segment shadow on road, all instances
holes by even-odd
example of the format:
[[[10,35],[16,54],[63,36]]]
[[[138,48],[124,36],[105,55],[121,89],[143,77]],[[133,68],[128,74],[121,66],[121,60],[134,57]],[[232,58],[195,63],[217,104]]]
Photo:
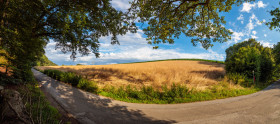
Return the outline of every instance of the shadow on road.
[[[84,123],[90,123],[94,122],[99,124],[100,123],[104,124],[105,123],[116,123],[114,124],[123,123],[136,123],[147,124],[151,123],[155,124],[160,123],[176,123],[176,121],[170,120],[159,120],[149,117],[145,116],[145,114],[140,110],[133,110],[129,109],[125,106],[116,104],[112,104],[112,100],[110,99],[101,97],[97,95],[80,90],[67,84],[61,83],[37,71],[34,71],[34,74],[37,79],[42,82],[42,86],[45,87],[48,92],[55,97],[57,101],[65,110],[74,115],[79,122]]]
[[[275,82],[267,87],[268,88],[263,89],[263,91],[276,89],[280,89],[280,80],[279,80]]]

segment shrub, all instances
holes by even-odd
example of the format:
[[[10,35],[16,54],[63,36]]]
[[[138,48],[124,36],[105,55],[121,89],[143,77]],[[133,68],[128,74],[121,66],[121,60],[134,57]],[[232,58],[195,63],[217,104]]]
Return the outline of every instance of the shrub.
[[[259,81],[264,83],[268,81],[272,78],[274,62],[274,60],[271,49],[267,47],[264,47],[258,42],[254,39],[250,39],[247,41],[245,41],[234,45],[230,47],[226,50],[226,59],[225,63],[226,67],[225,68],[227,72],[228,73],[232,73],[236,74],[237,73],[241,75],[245,75],[247,79],[252,79],[253,77],[253,71],[254,71],[256,82],[260,82]],[[239,75],[234,75],[237,76]]]
[[[68,83],[69,83],[74,86],[76,86],[80,83],[78,82],[83,78],[81,76],[74,74],[76,73],[69,72],[65,72],[62,74],[61,81]]]
[[[85,79],[81,79],[80,81],[79,79],[79,82],[77,86],[77,87],[85,90],[89,92],[97,93],[98,89],[98,85],[97,87],[96,83],[93,82]]]
[[[246,79],[246,75],[241,73],[227,73],[227,78],[231,81],[232,81],[236,84],[240,84],[245,83]]]
[[[53,78],[57,80],[61,80],[63,74],[64,73],[58,70],[44,70],[44,72],[42,72]]]

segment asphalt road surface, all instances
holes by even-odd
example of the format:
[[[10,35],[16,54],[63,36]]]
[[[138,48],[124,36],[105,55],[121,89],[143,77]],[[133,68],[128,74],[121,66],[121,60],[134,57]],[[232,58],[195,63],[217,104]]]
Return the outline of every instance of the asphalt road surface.
[[[236,124],[276,124],[280,124],[280,83],[276,82],[265,89],[259,92],[253,94],[231,98],[210,101],[179,104],[146,104],[128,103],[114,100],[83,91],[69,85],[59,82],[33,69],[32,70],[35,77],[41,85],[55,100],[64,110],[71,114],[79,122],[83,124],[107,124],[131,123],[135,124],[162,123],[174,123],[193,124],[191,123],[200,124],[206,123],[215,124],[219,123]]]

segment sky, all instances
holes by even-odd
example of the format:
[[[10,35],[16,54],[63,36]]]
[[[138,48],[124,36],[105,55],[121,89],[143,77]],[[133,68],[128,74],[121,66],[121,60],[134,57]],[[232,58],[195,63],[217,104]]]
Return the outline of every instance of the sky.
[[[45,48],[46,55],[50,60],[59,65],[74,65],[78,64],[91,65],[100,65],[124,63],[144,61],[159,60],[168,59],[191,58],[202,59],[217,60],[224,61],[226,57],[225,50],[234,44],[244,41],[250,38],[254,38],[258,41],[264,46],[269,47],[273,47],[273,45],[280,41],[280,32],[273,30],[272,31],[262,22],[269,22],[272,17],[268,12],[274,8],[279,7],[279,0],[258,0],[248,3],[244,3],[239,6],[233,6],[231,11],[227,13],[222,13],[219,15],[225,16],[226,23],[225,27],[233,32],[232,39],[227,42],[223,43],[214,43],[214,46],[206,50],[201,45],[193,46],[191,43],[191,38],[181,35],[179,39],[175,39],[175,44],[161,44],[158,49],[152,49],[152,45],[147,44],[146,37],[140,26],[137,33],[128,33],[122,36],[118,36],[119,42],[120,40],[120,45],[111,45],[111,37],[109,36],[100,38],[99,40],[101,45],[99,49],[100,54],[100,58],[96,58],[94,54],[90,54],[87,56],[82,56],[78,55],[75,61],[70,59],[70,53],[63,54],[60,50],[55,50],[56,41],[51,41]],[[111,2],[112,6],[119,10],[124,11],[130,7],[129,0],[112,0]]]

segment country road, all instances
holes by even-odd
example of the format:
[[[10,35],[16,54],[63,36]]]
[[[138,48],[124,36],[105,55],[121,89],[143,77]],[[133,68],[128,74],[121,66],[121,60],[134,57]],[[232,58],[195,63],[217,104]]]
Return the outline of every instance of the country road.
[[[57,81],[33,69],[32,70],[35,77],[41,85],[66,111],[70,113],[82,124],[116,124],[131,123],[135,124],[160,123],[182,123],[193,124],[191,123],[199,124],[206,123],[215,124],[219,123],[236,124],[280,124],[280,83],[276,82],[267,88],[259,92],[249,95],[217,100],[201,102],[178,104],[144,104],[128,103],[114,100],[93,94],[83,91],[66,84]]]

